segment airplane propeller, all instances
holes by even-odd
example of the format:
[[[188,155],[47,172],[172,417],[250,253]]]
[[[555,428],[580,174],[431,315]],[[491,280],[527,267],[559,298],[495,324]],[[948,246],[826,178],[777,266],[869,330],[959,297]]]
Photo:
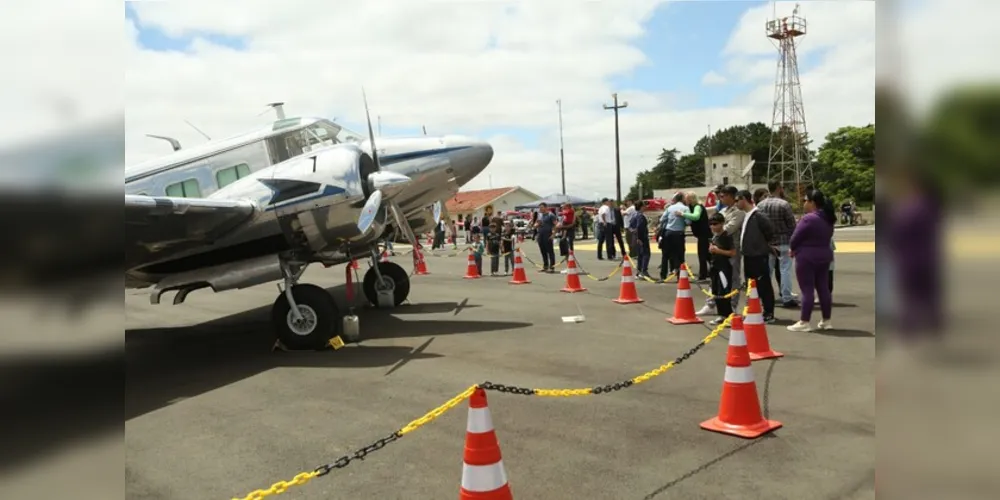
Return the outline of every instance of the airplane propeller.
[[[402,230],[410,244],[416,246],[416,236],[407,221],[397,203],[390,198],[412,181],[405,175],[384,171],[378,157],[378,149],[375,144],[375,131],[372,127],[372,120],[371,113],[368,109],[368,96],[362,88],[361,94],[365,104],[365,119],[368,124],[368,142],[371,146],[372,154],[372,160],[375,164],[375,172],[367,177],[372,189],[372,194],[365,202],[365,206],[361,210],[361,214],[358,218],[358,228],[362,233],[367,231],[375,221],[375,216],[382,207],[382,203],[384,196],[383,191],[392,191],[387,202],[398,227]]]
[[[442,214],[442,204],[440,200],[435,202],[432,209],[433,217],[435,222],[440,221]]]
[[[365,232],[371,227],[384,199],[383,191],[391,191],[387,204],[392,213],[397,226],[405,235],[410,244],[416,248],[417,244],[416,238],[400,207],[392,198],[397,193],[410,183],[411,179],[404,175],[383,170],[379,160],[369,108],[365,91],[362,89],[372,159],[377,170],[369,176],[368,181],[372,188],[373,193],[366,202],[359,217],[358,226],[360,231]]]

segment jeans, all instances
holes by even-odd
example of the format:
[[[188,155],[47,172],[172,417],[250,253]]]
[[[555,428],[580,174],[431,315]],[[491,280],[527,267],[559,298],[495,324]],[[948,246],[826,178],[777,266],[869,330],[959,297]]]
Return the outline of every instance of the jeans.
[[[775,269],[775,260],[778,260],[778,267],[780,275],[780,299],[783,303],[792,301],[792,276],[793,262],[789,254],[789,245],[779,245],[780,259],[772,255],[769,258],[769,276],[773,276]]]
[[[614,260],[616,253],[613,236],[612,226],[604,225],[598,225],[596,236],[598,241],[597,250],[598,259],[603,259],[603,254],[602,250],[606,247],[608,260]]]
[[[637,266],[638,272],[647,275],[649,274],[648,269],[651,256],[651,250],[650,243],[647,239],[645,242],[636,239],[633,249],[635,250],[637,259]]]
[[[543,269],[546,270],[552,269],[556,263],[553,242],[551,233],[539,233],[537,237],[537,241],[540,252],[542,256],[543,264]]]
[[[504,273],[512,272],[514,268],[514,255],[513,251],[508,251],[504,256]]]

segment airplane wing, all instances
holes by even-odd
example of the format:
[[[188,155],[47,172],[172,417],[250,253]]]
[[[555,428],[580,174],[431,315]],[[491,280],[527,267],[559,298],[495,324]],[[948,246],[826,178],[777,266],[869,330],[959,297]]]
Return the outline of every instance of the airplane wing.
[[[258,209],[252,202],[244,200],[218,200],[198,198],[153,197],[142,195],[125,195],[126,269],[159,258],[161,254],[177,252],[208,245],[249,220]]]

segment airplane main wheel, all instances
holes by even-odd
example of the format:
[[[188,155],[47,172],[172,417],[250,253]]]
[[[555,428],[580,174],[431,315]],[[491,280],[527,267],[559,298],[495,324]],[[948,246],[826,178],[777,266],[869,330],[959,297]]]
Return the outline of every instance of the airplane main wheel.
[[[287,348],[295,350],[323,349],[336,333],[341,320],[340,313],[332,296],[321,287],[309,284],[300,284],[292,287],[291,291],[303,319],[297,320],[292,312],[291,307],[284,293],[278,295],[272,307],[272,319],[278,338]]]
[[[378,279],[378,276],[373,268],[368,270],[364,277],[362,287],[366,298],[373,306],[378,307],[378,290],[392,290],[394,306],[399,306],[407,299],[410,289],[410,282],[408,274],[404,268],[394,262],[379,262],[378,269],[382,276],[381,283]]]

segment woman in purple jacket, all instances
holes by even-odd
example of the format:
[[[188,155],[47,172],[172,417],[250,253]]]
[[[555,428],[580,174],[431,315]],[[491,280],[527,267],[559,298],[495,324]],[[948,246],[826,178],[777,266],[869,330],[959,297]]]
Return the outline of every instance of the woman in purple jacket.
[[[786,328],[791,331],[811,331],[810,321],[814,302],[814,292],[818,294],[823,319],[818,323],[818,330],[831,330],[832,297],[830,292],[828,271],[833,258],[833,252],[830,242],[833,236],[836,215],[832,204],[820,190],[807,191],[802,207],[807,212],[797,224],[790,239],[790,255],[794,257],[797,279],[802,296],[800,321]]]

